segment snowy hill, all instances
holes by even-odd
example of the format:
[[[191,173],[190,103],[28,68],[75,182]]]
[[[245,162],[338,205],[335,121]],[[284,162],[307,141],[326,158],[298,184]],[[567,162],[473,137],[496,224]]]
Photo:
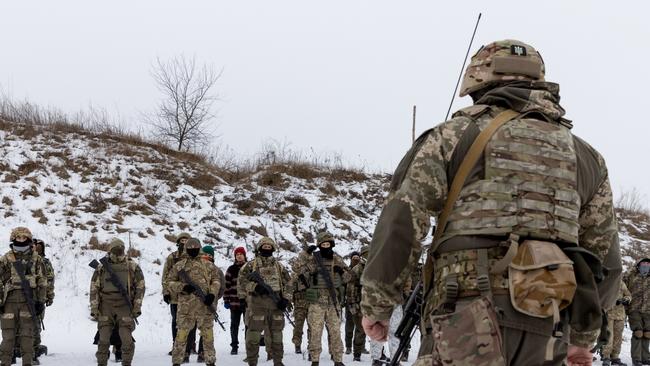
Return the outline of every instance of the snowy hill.
[[[148,351],[155,365],[171,363],[166,353],[171,347],[170,318],[167,305],[162,302],[160,276],[165,257],[175,248],[170,236],[185,230],[215,248],[216,263],[224,270],[231,262],[233,247],[246,246],[251,257],[252,246],[263,234],[274,238],[282,249],[280,256],[284,261],[296,255],[302,245],[313,243],[316,231],[325,227],[337,237],[336,251],[343,255],[368,243],[379,213],[388,182],[388,176],[368,175],[342,169],[315,168],[297,164],[263,166],[238,180],[192,155],[176,153],[152,144],[134,144],[114,137],[76,130],[67,131],[48,126],[37,126],[0,121],[0,201],[0,233],[8,244],[9,229],[16,226],[26,226],[47,243],[46,254],[52,261],[56,272],[56,296],[54,305],[46,311],[44,341],[57,356],[45,357],[43,364],[70,364],[71,357],[79,360],[79,365],[90,365],[94,360],[93,336],[97,325],[89,320],[88,288],[92,270],[87,264],[94,258],[102,257],[106,241],[115,235],[132,244],[131,252],[144,270],[147,288],[140,325],[136,331],[137,347],[136,361]],[[224,355],[229,339],[227,333],[219,330],[217,334],[218,347]],[[222,308],[222,319],[228,319],[227,311]],[[10,250],[6,243],[1,251]],[[242,357],[236,356],[237,365]]]

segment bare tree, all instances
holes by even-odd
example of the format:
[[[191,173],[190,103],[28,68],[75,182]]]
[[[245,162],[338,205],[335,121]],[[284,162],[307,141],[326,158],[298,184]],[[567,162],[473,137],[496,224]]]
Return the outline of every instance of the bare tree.
[[[186,151],[207,145],[214,136],[215,127],[214,125],[215,115],[212,110],[214,104],[219,97],[211,91],[222,73],[215,71],[213,66],[205,64],[198,66],[195,57],[189,58],[178,56],[164,62],[158,58],[156,64],[152,66],[151,74],[158,88],[163,96],[155,112],[146,117],[148,121],[154,128],[154,134],[159,138],[177,148],[178,151]]]

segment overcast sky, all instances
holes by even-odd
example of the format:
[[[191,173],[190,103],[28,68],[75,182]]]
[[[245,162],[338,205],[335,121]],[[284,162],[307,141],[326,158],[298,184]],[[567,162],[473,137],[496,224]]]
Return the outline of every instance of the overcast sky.
[[[2,52],[0,59],[0,88],[16,97],[74,112],[91,104],[109,109],[137,128],[140,114],[152,109],[160,97],[148,73],[155,58],[185,54],[224,69],[216,89],[223,100],[218,104],[221,142],[244,154],[254,154],[266,139],[288,140],[296,149],[339,152],[349,161],[364,165],[373,170],[392,171],[411,143],[411,110],[416,104],[418,134],[443,120],[478,12],[484,13],[472,51],[496,39],[517,38],[539,49],[546,63],[547,79],[561,84],[562,104],[575,125],[574,131],[603,153],[607,161],[614,190],[636,186],[650,196],[648,160],[650,149],[647,90],[650,86],[650,31],[647,1],[474,1],[454,2],[422,1],[242,1],[163,1],[159,0],[61,1],[4,1],[0,4]],[[454,110],[471,103],[468,97],[455,100]]]

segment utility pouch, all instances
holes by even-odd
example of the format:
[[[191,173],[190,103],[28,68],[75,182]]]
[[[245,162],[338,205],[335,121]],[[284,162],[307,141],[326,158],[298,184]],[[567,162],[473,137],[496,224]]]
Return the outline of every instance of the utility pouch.
[[[517,311],[530,316],[540,318],[553,317],[556,325],[560,323],[560,311],[569,306],[573,300],[577,285],[572,261],[567,256],[558,245],[552,242],[533,240],[525,240],[519,247],[517,254],[510,264],[508,270],[510,299],[513,306]],[[561,336],[561,334],[554,334],[554,336]]]
[[[433,366],[470,365],[480,365],[502,366],[506,365],[502,349],[502,338],[498,324],[497,317],[494,307],[489,299],[485,297],[479,297],[458,311],[448,314],[431,316],[433,343]]]
[[[305,299],[308,303],[312,304],[317,303],[319,298],[319,294],[317,289],[309,288],[305,291]]]

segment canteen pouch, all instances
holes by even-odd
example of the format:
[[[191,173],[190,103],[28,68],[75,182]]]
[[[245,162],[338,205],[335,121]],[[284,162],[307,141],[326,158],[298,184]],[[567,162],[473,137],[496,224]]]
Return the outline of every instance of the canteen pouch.
[[[479,297],[458,311],[448,314],[431,316],[433,343],[433,366],[440,366],[486,364],[493,366],[506,366],[502,346],[502,338],[498,324],[496,312],[493,305],[487,297]]]

